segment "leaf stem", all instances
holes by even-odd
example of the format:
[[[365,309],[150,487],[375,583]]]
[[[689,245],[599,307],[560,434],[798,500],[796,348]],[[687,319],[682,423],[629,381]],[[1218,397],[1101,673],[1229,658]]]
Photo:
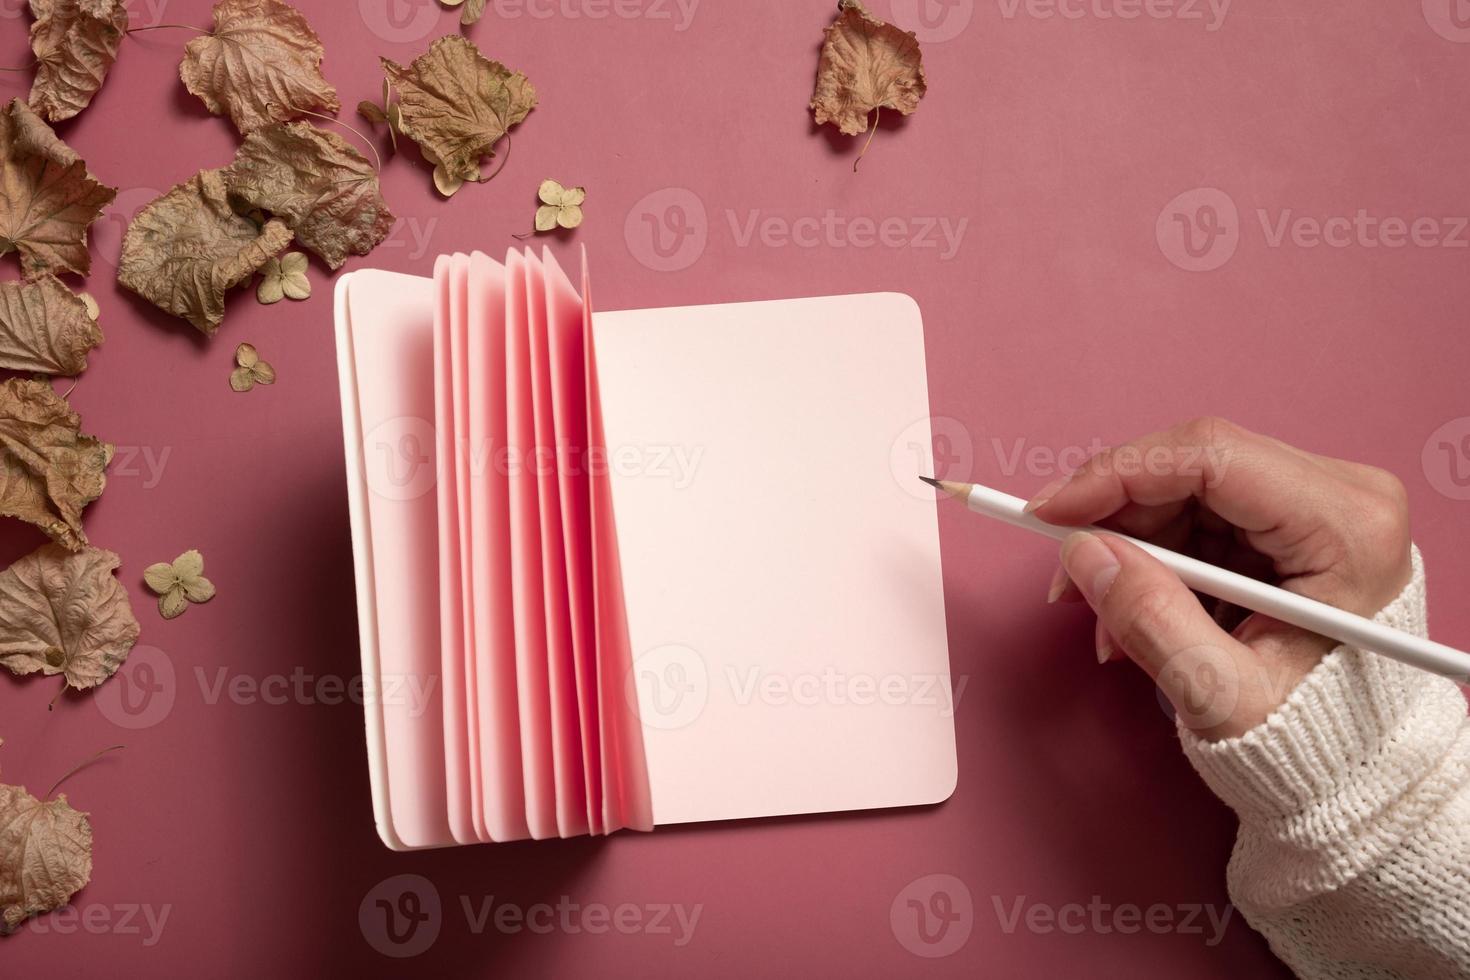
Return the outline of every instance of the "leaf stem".
[[[881,117],[881,106],[876,106],[874,110],[874,118],[872,127],[862,149],[853,164],[853,171],[855,174],[858,170],[858,165],[863,157],[866,153],[878,129],[878,124]]]
[[[16,67],[0,67],[0,72],[21,72],[28,71],[39,64],[39,60],[34,60],[27,65]]]
[[[376,161],[376,170],[381,173],[383,166],[382,160],[373,142],[361,132],[349,124],[339,119],[310,110],[291,106],[286,106],[291,111],[318,118],[345,128],[359,138],[371,151]]]
[[[191,25],[168,23],[128,29],[125,33],[129,35],[144,32],[162,29],[179,29],[188,30],[203,35],[211,35],[213,32]]]
[[[52,786],[45,795],[45,799],[49,800],[62,783],[83,768],[93,763],[109,752],[126,748],[121,744],[108,747],[100,750],[88,758],[79,763],[60,777]]]
[[[504,168],[508,161],[513,145],[511,135],[508,130],[504,135],[506,144],[505,152],[501,159],[499,166],[488,176],[482,178],[480,182],[488,182],[500,173]]]

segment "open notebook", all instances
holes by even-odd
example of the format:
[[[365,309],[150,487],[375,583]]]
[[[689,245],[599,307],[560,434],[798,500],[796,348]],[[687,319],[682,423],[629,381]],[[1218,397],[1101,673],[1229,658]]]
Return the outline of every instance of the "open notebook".
[[[432,279],[366,269],[341,276],[336,289],[336,327],[373,798],[379,836],[393,849],[607,833],[673,823],[934,803],[949,797],[957,774],[935,503],[915,479],[929,468],[928,401],[920,313],[911,298],[889,293],[592,314],[584,259],[576,285],[547,250],[495,260],[480,253],[440,257]]]

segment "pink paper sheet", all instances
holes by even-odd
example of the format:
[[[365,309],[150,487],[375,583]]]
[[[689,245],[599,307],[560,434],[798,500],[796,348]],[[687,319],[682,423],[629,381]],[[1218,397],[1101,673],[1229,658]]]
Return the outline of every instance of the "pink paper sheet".
[[[436,445],[428,421],[435,417],[433,328],[435,301],[432,281],[403,275],[378,274],[346,286],[342,314],[348,321],[339,335],[351,348],[344,353],[355,378],[355,428],[360,439],[353,467],[362,479],[355,492],[367,565],[359,593],[372,642],[364,659],[367,716],[377,720],[372,749],[382,791],[374,787],[379,832],[390,846],[409,848],[443,845],[453,840],[448,823],[438,595],[437,500],[426,481],[434,478]],[[403,695],[412,679],[424,693],[421,701]]]
[[[546,647],[557,824],[560,837],[586,834],[589,826],[570,617],[566,553],[558,469],[559,434],[555,427],[544,271],[540,260],[528,249],[524,263],[533,410],[536,450],[531,467],[535,476],[540,517],[542,586],[546,618]]]
[[[465,562],[468,556],[463,519],[457,432],[460,425],[462,387],[454,382],[464,361],[454,356],[462,341],[459,335],[464,322],[463,276],[457,274],[458,257],[442,256],[435,262],[433,347],[435,376],[435,432],[436,438],[439,596],[447,818],[455,840],[462,844],[484,839],[479,828],[483,826],[475,811],[479,810],[478,745],[466,720],[472,715],[467,704],[467,667],[473,664],[473,646],[468,642]]]
[[[539,839],[558,836],[548,663],[539,490],[534,464],[537,454],[525,265],[523,256],[512,249],[506,257],[506,397],[513,606],[518,697],[527,820],[532,837]]]
[[[473,593],[470,603],[474,640],[473,688],[476,694],[475,732],[478,738],[483,813],[489,837],[499,842],[529,837],[522,766],[511,574],[509,486],[500,453],[506,444],[505,356],[506,352],[505,267],[480,251],[469,256],[466,372],[455,376],[466,390],[468,408],[464,442],[468,465]]]

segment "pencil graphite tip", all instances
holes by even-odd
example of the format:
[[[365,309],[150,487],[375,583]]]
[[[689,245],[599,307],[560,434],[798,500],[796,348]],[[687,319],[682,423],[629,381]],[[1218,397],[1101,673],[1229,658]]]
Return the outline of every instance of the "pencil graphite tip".
[[[971,487],[967,484],[937,479],[925,476],[919,476],[922,481],[936,489],[942,496],[957,499],[963,499],[969,494]]]

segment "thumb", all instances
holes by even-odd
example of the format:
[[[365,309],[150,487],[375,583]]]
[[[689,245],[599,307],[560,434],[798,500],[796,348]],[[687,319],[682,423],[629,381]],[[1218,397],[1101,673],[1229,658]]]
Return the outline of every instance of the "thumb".
[[[1241,680],[1244,670],[1258,659],[1257,654],[1219,627],[1183,582],[1159,561],[1131,543],[1113,535],[1075,532],[1064,540],[1061,555],[1063,567],[1098,615],[1100,628],[1149,674],[1174,705],[1182,723],[1206,737],[1235,729],[1234,716],[1241,700]]]

